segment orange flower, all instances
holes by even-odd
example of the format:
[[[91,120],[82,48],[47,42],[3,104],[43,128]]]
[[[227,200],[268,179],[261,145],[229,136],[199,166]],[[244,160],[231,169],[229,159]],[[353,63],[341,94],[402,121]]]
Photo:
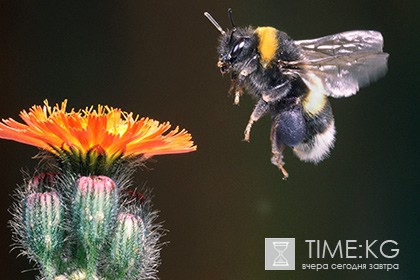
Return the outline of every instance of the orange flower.
[[[58,155],[62,152],[69,153],[79,153],[83,156],[89,152],[94,151],[99,154],[104,154],[108,160],[121,156],[130,156],[143,155],[148,158],[155,155],[185,153],[195,151],[196,147],[193,143],[191,136],[186,130],[177,128],[169,130],[171,126],[169,122],[160,123],[148,118],[140,118],[117,108],[99,105],[96,110],[91,107],[83,110],[66,112],[67,99],[54,107],[49,106],[46,99],[43,106],[33,106],[28,112],[24,110],[19,114],[25,124],[16,121],[12,119],[3,119],[0,125],[0,138],[11,140],[38,147]]]

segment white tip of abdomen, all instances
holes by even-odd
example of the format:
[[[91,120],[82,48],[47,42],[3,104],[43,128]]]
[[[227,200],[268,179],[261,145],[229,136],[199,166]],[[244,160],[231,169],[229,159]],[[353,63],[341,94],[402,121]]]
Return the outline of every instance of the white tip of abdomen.
[[[329,154],[334,145],[335,139],[335,134],[336,132],[334,122],[333,120],[324,132],[314,135],[312,139],[309,142],[300,144],[293,149],[294,152],[299,159],[303,161],[317,163],[321,161],[326,158]]]

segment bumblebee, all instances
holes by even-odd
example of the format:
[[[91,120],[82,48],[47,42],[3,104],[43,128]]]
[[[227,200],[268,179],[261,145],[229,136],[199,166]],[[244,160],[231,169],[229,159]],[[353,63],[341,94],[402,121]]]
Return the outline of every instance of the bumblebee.
[[[378,31],[349,31],[315,39],[295,41],[284,32],[272,27],[254,27],[237,28],[234,23],[231,9],[228,9],[228,16],[232,27],[225,32],[209,13],[203,13],[221,33],[218,49],[219,57],[217,65],[222,74],[231,73],[231,85],[229,93],[234,96],[234,104],[239,104],[239,100],[244,91],[255,97],[257,101],[244,132],[244,141],[249,142],[252,125],[267,113],[271,114],[272,122],[271,136],[272,150],[271,162],[281,170],[285,180],[289,176],[284,167],[283,152],[287,145],[301,161],[318,163],[327,157],[334,145],[336,132],[332,110],[327,97],[339,98],[354,95],[358,90],[386,74],[388,54],[383,52],[383,37]]]

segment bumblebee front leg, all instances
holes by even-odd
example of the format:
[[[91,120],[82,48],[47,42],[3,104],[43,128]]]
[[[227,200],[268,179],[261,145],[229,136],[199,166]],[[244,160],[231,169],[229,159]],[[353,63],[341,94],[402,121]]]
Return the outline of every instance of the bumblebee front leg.
[[[286,145],[282,143],[278,143],[277,140],[275,128],[274,124],[271,130],[271,134],[272,152],[272,156],[271,160],[272,164],[276,165],[282,173],[283,175],[283,180],[288,180],[286,179],[290,176],[284,167],[285,164],[283,160],[283,152],[286,146]]]
[[[245,63],[245,65],[241,71],[237,74],[232,74],[232,81],[234,78],[235,82],[235,90],[234,105],[239,105],[240,98],[243,94],[243,86],[246,78],[256,70],[258,63],[258,56],[256,55],[253,57]]]
[[[229,91],[231,95],[234,91],[234,105],[239,105],[240,98],[243,94],[243,86],[246,76],[247,78],[247,73],[245,76],[243,72],[243,70],[240,74],[235,76],[235,80],[232,79],[232,85]]]
[[[243,91],[242,86],[238,85],[238,83],[235,84],[234,93],[234,105],[239,105],[240,99],[240,98],[243,94]]]
[[[244,79],[246,77],[242,77],[242,76],[237,74],[234,72],[232,72],[231,83],[230,87],[228,91],[229,95],[234,95],[234,105],[239,105],[240,97],[241,96],[243,95],[243,88],[242,90]]]
[[[244,132],[244,141],[249,142],[250,140],[250,134],[253,123],[257,121],[268,112],[269,108],[269,106],[264,100],[260,99],[257,103],[251,115],[248,123]]]

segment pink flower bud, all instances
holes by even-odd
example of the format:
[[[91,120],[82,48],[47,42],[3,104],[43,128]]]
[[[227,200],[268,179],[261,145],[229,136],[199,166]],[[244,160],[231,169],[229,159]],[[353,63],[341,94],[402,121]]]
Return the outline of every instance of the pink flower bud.
[[[30,179],[27,185],[27,191],[32,192],[41,192],[47,190],[47,188],[51,188],[53,186],[56,175],[56,173],[50,172],[44,172],[37,175]]]
[[[127,277],[134,277],[129,279],[139,279],[142,272],[143,263],[141,262],[144,260],[146,247],[146,229],[142,219],[138,216],[128,213],[120,213],[118,216],[116,225],[114,235],[110,243],[110,263],[113,270],[118,271],[120,275],[124,275]]]
[[[58,252],[63,242],[63,231],[62,227],[63,217],[63,207],[59,195],[55,192],[46,192],[42,193],[33,193],[28,195],[24,203],[24,215],[23,220],[25,227],[25,231],[26,241],[31,251],[40,259],[45,261],[54,257],[54,254]]]
[[[89,248],[92,246],[100,247],[105,244],[108,237],[111,233],[114,226],[119,205],[118,204],[118,198],[116,186],[113,180],[105,176],[85,176],[77,179],[77,189],[73,202],[74,223],[78,234],[83,241],[85,248]]]

